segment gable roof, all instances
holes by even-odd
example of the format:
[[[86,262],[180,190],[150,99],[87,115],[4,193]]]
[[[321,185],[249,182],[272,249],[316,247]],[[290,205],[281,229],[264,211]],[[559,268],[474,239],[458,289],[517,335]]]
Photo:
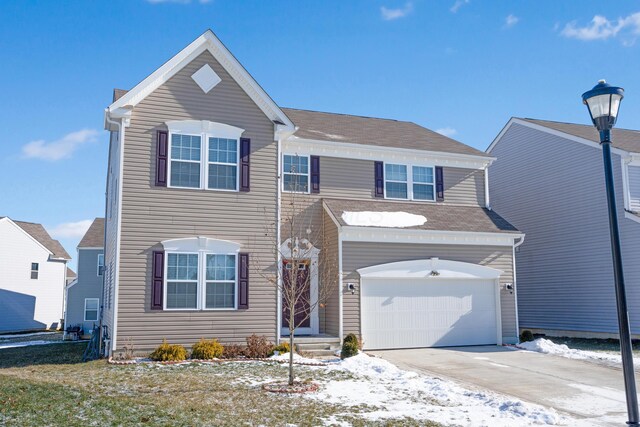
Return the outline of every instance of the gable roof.
[[[600,143],[599,133],[593,125],[586,125],[563,122],[551,121],[527,118],[520,118],[520,120],[542,126],[551,129],[598,143]],[[611,137],[613,147],[629,152],[640,153],[640,131],[614,128],[613,127]]]
[[[411,122],[395,120],[351,115],[286,108],[281,108],[298,128],[292,138],[297,138],[389,147],[472,155],[486,157],[486,153]]]
[[[70,255],[68,254],[59,241],[52,238],[41,224],[29,222],[10,220],[37,241],[39,243],[52,253],[53,258],[69,260],[71,259]]]
[[[217,60],[264,113],[271,120],[285,125],[293,130],[293,125],[289,119],[262,88],[216,36],[213,32],[209,29],[147,77],[130,90],[124,93],[114,91],[114,101],[107,109],[108,114],[118,110],[122,114],[130,110],[147,96],[177,73],[199,55],[205,51],[209,51],[213,57]]]
[[[69,279],[73,279],[77,277],[77,275],[73,270],[68,267],[67,266],[66,273],[66,277],[69,281]]]
[[[95,218],[93,222],[83,237],[78,245],[78,248],[104,248],[105,226],[105,218]]]

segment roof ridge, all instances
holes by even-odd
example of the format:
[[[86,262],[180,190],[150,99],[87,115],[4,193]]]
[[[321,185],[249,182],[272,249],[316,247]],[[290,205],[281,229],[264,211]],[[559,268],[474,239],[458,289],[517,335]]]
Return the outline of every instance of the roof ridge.
[[[590,128],[594,126],[590,124],[585,124],[562,121],[554,120],[541,119],[526,117],[515,117],[513,118],[524,120],[555,123],[562,124],[580,126],[584,126]],[[636,129],[632,129],[615,127],[614,126],[613,130],[621,130],[633,132],[640,132],[640,130]]]

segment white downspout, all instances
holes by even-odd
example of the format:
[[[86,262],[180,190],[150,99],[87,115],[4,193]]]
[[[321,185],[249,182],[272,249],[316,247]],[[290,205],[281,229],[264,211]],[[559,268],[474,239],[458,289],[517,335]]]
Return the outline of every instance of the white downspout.
[[[518,291],[517,281],[516,264],[516,248],[517,248],[524,243],[525,237],[523,233],[519,241],[513,245],[512,250],[512,261],[513,277],[514,299],[515,308],[516,326],[516,331],[518,341],[519,339],[520,331],[519,324],[519,320],[518,299],[517,295]]]
[[[484,187],[485,203],[485,207],[490,210],[491,210],[490,200],[489,183],[489,165],[487,165],[484,170]]]
[[[276,173],[277,195],[276,218],[276,259],[277,263],[276,268],[276,299],[277,314],[276,325],[276,343],[280,344],[281,334],[281,318],[282,314],[281,289],[281,268],[282,262],[280,249],[281,239],[281,145],[282,139],[280,136],[277,140],[277,169]]]

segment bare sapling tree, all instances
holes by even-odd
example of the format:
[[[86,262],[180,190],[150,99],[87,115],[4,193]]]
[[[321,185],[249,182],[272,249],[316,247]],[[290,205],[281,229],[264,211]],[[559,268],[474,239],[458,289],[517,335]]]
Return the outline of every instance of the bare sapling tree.
[[[309,196],[309,177],[308,165],[299,163],[309,158],[294,156],[294,163],[283,176],[284,188],[280,212],[280,239],[278,239],[277,227],[267,227],[266,233],[272,237],[276,268],[271,270],[268,279],[276,288],[280,296],[282,308],[282,327],[288,329],[290,350],[289,359],[289,372],[288,385],[294,385],[294,337],[297,330],[303,327],[309,327],[312,315],[325,307],[333,295],[337,298],[338,269],[337,254],[325,232],[322,203],[319,198],[315,199]]]

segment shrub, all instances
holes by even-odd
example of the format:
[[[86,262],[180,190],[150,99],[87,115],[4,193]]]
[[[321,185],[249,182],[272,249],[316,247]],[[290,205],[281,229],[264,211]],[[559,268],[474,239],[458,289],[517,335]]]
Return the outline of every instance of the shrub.
[[[352,342],[358,344],[358,340],[359,341],[356,335],[352,333],[350,333],[346,335],[343,340],[343,343]]]
[[[534,339],[533,333],[529,330],[525,330],[521,333],[520,338],[520,342],[524,342],[533,341]]]
[[[206,360],[210,359],[219,358],[223,353],[224,349],[222,345],[218,341],[214,339],[210,340],[205,340],[203,337],[199,342],[195,343],[192,348],[191,359],[204,359]]]
[[[273,347],[271,351],[270,356],[275,354],[276,351],[280,354],[290,353],[290,347],[289,342],[283,342],[278,345]]]
[[[351,340],[347,340],[345,336],[343,343],[341,351],[341,359],[344,359],[357,355],[359,350],[359,347],[357,339],[355,341]]]
[[[233,359],[245,356],[245,349],[243,346],[236,344],[228,344],[223,347],[222,357],[226,359]]]
[[[187,357],[187,352],[185,348],[181,345],[175,344],[168,344],[166,340],[167,339],[163,339],[163,343],[152,352],[149,357],[155,361],[184,361]]]
[[[246,338],[247,346],[245,353],[246,356],[250,358],[264,358],[268,357],[272,350],[273,344],[266,339],[266,337],[253,334]]]

